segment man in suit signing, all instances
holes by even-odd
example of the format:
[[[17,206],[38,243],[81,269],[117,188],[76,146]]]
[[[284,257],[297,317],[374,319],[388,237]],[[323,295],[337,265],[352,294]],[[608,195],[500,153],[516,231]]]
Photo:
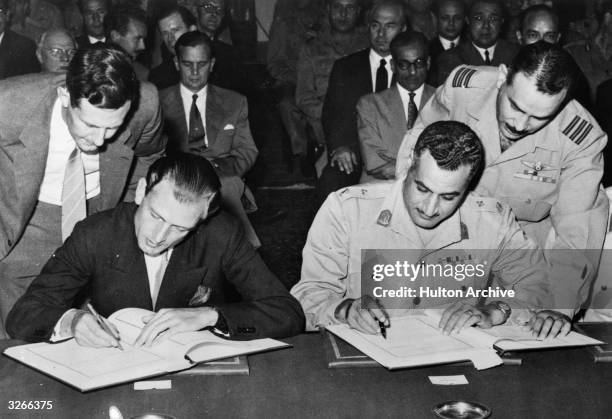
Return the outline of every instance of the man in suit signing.
[[[180,83],[160,91],[160,98],[165,120],[165,128],[169,138],[168,152],[183,151],[202,155],[211,161],[221,180],[222,188],[222,201],[225,207],[242,222],[248,238],[255,247],[259,247],[260,243],[243,207],[242,198],[246,191],[254,204],[251,193],[246,190],[242,177],[253,165],[258,153],[249,129],[247,99],[232,91],[208,84],[210,74],[215,64],[215,59],[212,55],[210,38],[202,32],[194,31],[183,34],[175,44],[175,63],[180,74]]]
[[[58,75],[47,73],[12,78],[0,84],[0,191],[1,201],[0,230],[0,336],[4,336],[4,320],[16,300],[21,296],[52,253],[70,233],[75,223],[89,214],[113,207],[122,199],[132,199],[137,180],[145,174],[150,164],[164,152],[165,144],[161,132],[161,115],[157,93],[152,85],[139,85],[128,57],[118,50],[100,44],[76,52],[67,69],[65,86],[53,85]]]
[[[267,337],[283,337],[299,333],[304,328],[304,317],[299,304],[276,277],[270,272],[254,249],[247,243],[242,228],[227,214],[218,210],[219,181],[210,163],[203,157],[185,153],[177,153],[172,156],[161,158],[152,165],[146,177],[139,180],[135,203],[125,203],[80,222],[66,242],[53,256],[9,315],[7,327],[11,336],[29,341],[52,340],[74,337],[80,345],[98,347],[118,346],[118,340],[104,332],[89,311],[75,309],[76,296],[85,291],[101,315],[106,316],[122,308],[134,307],[157,311],[155,315],[143,318],[146,326],[135,341],[135,345],[150,345],[162,333],[164,339],[177,333],[211,328],[233,339],[244,340]],[[242,298],[241,302],[228,302],[224,292],[225,282],[231,282]]]
[[[421,32],[403,32],[394,38],[390,45],[392,60],[391,64],[396,78],[396,84],[390,88],[379,93],[370,94],[361,98],[357,105],[359,138],[363,163],[363,170],[360,183],[371,181],[391,179],[395,179],[395,162],[398,150],[406,131],[412,128],[420,109],[435,92],[434,88],[425,84],[430,63],[427,38]]]
[[[322,122],[328,154],[329,163],[324,169],[319,180],[318,189],[319,198],[322,202],[328,194],[341,188],[358,183],[361,173],[361,162],[357,129],[357,116],[355,108],[359,99],[366,94],[382,91],[390,87],[393,75],[390,63],[390,42],[398,34],[406,30],[406,19],[401,1],[389,0],[381,0],[374,3],[368,17],[370,47],[366,49],[337,60],[334,64],[330,75],[329,84],[322,111]]]
[[[434,82],[437,87],[444,82],[453,69],[462,64],[481,66],[486,65],[497,66],[501,64],[509,64],[518,51],[518,46],[499,38],[504,20],[503,7],[499,0],[475,0],[469,9],[468,18],[469,39],[462,43],[457,47],[441,53],[435,63],[436,73]]]

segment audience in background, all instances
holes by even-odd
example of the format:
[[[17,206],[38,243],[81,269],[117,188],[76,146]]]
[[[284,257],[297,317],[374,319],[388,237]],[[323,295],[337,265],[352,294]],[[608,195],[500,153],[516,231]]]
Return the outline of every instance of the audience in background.
[[[341,188],[358,183],[362,169],[357,128],[356,104],[362,96],[374,92],[380,92],[390,87],[393,79],[390,44],[394,37],[406,30],[407,25],[403,5],[400,0],[382,0],[375,2],[368,16],[368,22],[370,47],[336,61],[332,68],[328,89],[323,106],[322,121],[328,155],[328,164],[323,170],[317,186],[319,198],[322,202],[328,194]]]
[[[460,43],[465,23],[465,3],[461,0],[440,0],[434,8],[434,12],[437,18],[437,36],[431,39],[429,46],[429,54],[434,61],[440,53],[446,50],[456,47]]]
[[[50,29],[63,27],[64,23],[62,15],[58,7],[53,4],[43,0],[11,0],[12,6],[11,30],[27,37],[36,42],[37,42],[44,31]]]
[[[405,5],[407,20],[410,27],[414,30],[423,33],[428,40],[433,40],[437,35],[437,20],[432,8],[433,0],[403,0]]]
[[[32,40],[9,29],[11,18],[10,0],[0,0],[0,80],[10,77],[25,74],[39,72],[40,66],[36,56],[36,45]]]
[[[160,100],[165,120],[165,130],[169,137],[168,152],[181,151],[202,155],[211,161],[221,181],[221,198],[224,206],[242,222],[248,239],[254,247],[258,248],[261,244],[247,216],[243,203],[245,200],[249,211],[256,210],[254,198],[241,179],[253,165],[258,153],[250,131],[248,116],[248,106],[245,98],[237,93],[209,84],[209,77],[216,63],[209,37],[197,30],[182,35],[175,44],[176,60],[181,82],[160,92]]]
[[[473,65],[486,65],[497,66],[501,64],[509,64],[519,47],[500,38],[501,29],[504,22],[504,10],[500,0],[475,0],[469,9],[467,20],[468,26],[469,38],[460,43],[456,48],[446,51],[439,55],[435,63],[436,75],[431,81],[437,86],[444,82],[453,69],[462,64]]]
[[[65,29],[51,29],[43,33],[40,38],[36,52],[36,55],[41,65],[41,71],[48,72],[65,73],[69,63],[76,51],[76,44],[70,33]]]
[[[163,60],[161,64],[151,69],[149,76],[149,81],[153,83],[160,90],[175,84],[179,82],[179,74],[174,60],[175,48],[175,44],[178,38],[185,33],[197,29],[196,20],[189,10],[182,6],[175,6],[162,11],[157,20],[157,25],[164,46],[169,52],[169,57]]]
[[[145,50],[145,41],[147,34],[146,16],[144,12],[141,8],[128,5],[112,8],[110,12],[105,16],[104,21],[105,34],[107,41],[122,48],[132,60],[135,71],[139,80],[144,81],[148,80],[149,69],[141,63],[136,61],[140,53]]]
[[[391,41],[392,67],[396,83],[389,89],[362,97],[357,104],[358,124],[358,133],[363,166],[360,183],[395,178],[396,159],[399,148],[406,131],[412,128],[418,116],[418,112],[435,92],[433,87],[425,84],[430,63],[427,39],[421,32],[402,32]]]
[[[328,0],[326,8],[328,16],[329,28],[322,31],[319,36],[306,42],[300,53],[297,65],[297,80],[295,96],[296,104],[306,120],[306,132],[308,136],[308,142],[324,146],[325,138],[321,122],[322,110],[332,67],[336,60],[358,51],[368,46],[368,39],[364,30],[358,26],[361,11],[360,0]],[[308,172],[304,165],[311,163],[306,161],[308,143],[296,142],[303,139],[298,136],[293,136],[291,146],[293,157],[293,171]]]
[[[559,24],[559,17],[556,11],[550,7],[545,5],[538,5],[527,8],[520,14],[520,25],[516,33],[516,37],[520,44],[525,45],[531,44],[541,40],[554,44],[559,42],[561,35]]]
[[[104,24],[104,19],[109,11],[109,4],[108,0],[79,0],[79,6],[84,25],[84,34],[76,40],[80,49],[99,42],[105,42],[106,40]]]

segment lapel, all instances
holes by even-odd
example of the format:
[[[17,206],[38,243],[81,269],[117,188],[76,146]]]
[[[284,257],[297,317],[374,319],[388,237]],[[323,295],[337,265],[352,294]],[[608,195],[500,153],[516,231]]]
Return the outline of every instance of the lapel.
[[[355,86],[362,86],[367,87],[367,93],[371,93],[374,92],[374,87],[372,81],[371,71],[369,57],[370,50],[369,48],[362,51],[361,55],[359,57],[360,63],[358,66],[359,71],[355,71],[355,76],[358,81]]]
[[[100,210],[112,208],[118,203],[125,188],[134,153],[132,149],[124,144],[125,138],[129,138],[129,133],[127,132],[115,140],[107,144],[102,152],[99,153],[100,185],[100,191],[101,205]]]
[[[393,133],[393,137],[392,142],[401,142],[406,131],[407,118],[398,88],[395,83],[391,88],[381,92],[381,96],[387,108],[387,114],[390,121],[391,129]],[[398,148],[401,144],[397,144]]]
[[[467,40],[457,48],[460,48],[458,52],[460,53],[463,63],[471,65],[483,66],[485,64],[484,60],[476,48],[471,41]]]
[[[164,112],[167,119],[172,127],[170,131],[173,137],[169,141],[178,145],[177,149],[186,150],[188,132],[185,112],[184,107],[180,93],[180,84],[176,84],[175,86],[171,87],[168,95],[166,96],[165,101]]]
[[[29,213],[28,207],[30,203],[22,200],[37,197],[44,174],[49,144],[49,139],[50,121],[54,104],[57,97],[57,91],[55,87],[50,87],[48,91],[34,110],[32,114],[37,116],[31,118],[20,134],[19,139],[24,146],[20,152],[16,153],[13,165],[16,185],[16,191],[19,191],[20,203],[19,207]]]
[[[206,134],[208,141],[208,146],[209,148],[213,146],[216,140],[217,136],[221,129],[220,124],[223,123],[224,117],[224,113],[221,94],[214,85],[208,84],[208,87],[206,103],[206,113],[205,117],[206,121]]]
[[[155,308],[156,310],[167,307],[175,307],[180,304],[186,305],[196,292],[199,285],[205,285],[213,288],[215,284],[208,284],[205,280],[208,271],[207,267],[202,264],[199,266],[194,266],[194,261],[198,261],[198,239],[197,241],[198,231],[196,231],[174,249],[165,272],[159,292]]]

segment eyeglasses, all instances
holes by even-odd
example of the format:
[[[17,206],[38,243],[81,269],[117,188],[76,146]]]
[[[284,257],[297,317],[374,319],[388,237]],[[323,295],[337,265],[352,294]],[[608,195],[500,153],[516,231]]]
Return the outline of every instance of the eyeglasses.
[[[502,19],[500,16],[490,16],[486,19],[481,15],[476,15],[471,17],[471,21],[472,19],[473,21],[481,24],[485,22],[485,21],[491,25],[496,25],[501,23]]]
[[[54,48],[47,48],[47,50],[51,55],[52,56],[56,58],[61,58],[65,57],[69,59],[72,59],[76,52],[76,50],[74,49],[70,49],[66,50],[61,48],[52,47]]]
[[[223,8],[210,4],[202,4],[198,6],[202,11],[206,13],[212,14],[214,13],[218,15],[222,15],[223,13]]]
[[[414,66],[416,70],[420,70],[426,68],[428,63],[428,62],[427,58],[419,58],[413,62],[411,62],[407,60],[397,60],[396,64],[398,69],[402,71],[405,71],[409,70]]]

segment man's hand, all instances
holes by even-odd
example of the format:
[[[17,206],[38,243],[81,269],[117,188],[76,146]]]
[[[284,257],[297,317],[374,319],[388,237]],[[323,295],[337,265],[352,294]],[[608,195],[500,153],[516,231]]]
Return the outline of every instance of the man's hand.
[[[490,328],[493,326],[491,310],[480,307],[464,302],[455,303],[445,310],[439,323],[438,327],[440,327],[444,334],[451,334],[453,331],[459,333],[462,328],[476,325],[482,328]]]
[[[332,151],[331,156],[330,165],[333,167],[337,167],[341,171],[349,174],[353,172],[358,162],[356,154],[347,146],[342,146],[337,148]]]
[[[88,312],[82,310],[78,310],[73,317],[71,324],[71,331],[77,343],[82,346],[95,347],[118,347],[119,343],[114,337],[105,332],[96,320],[94,316]],[[117,336],[119,336],[117,329],[111,322],[106,322]]]
[[[197,331],[209,326],[214,326],[218,319],[219,314],[214,308],[208,307],[198,307],[194,308],[163,309],[153,315],[143,317],[142,320],[146,325],[141,332],[133,344],[136,346],[149,346],[154,342],[182,332],[188,332]]]
[[[372,297],[366,295],[358,299],[350,301],[345,309],[343,316],[337,316],[340,321],[347,323],[350,327],[369,334],[376,334],[380,332],[380,327],[378,322],[383,322],[386,328],[390,326],[389,317],[383,305]]]
[[[530,330],[532,331],[534,337],[541,339],[548,337],[566,336],[571,330],[571,319],[564,314],[551,310],[541,310],[534,313],[526,326]]]

